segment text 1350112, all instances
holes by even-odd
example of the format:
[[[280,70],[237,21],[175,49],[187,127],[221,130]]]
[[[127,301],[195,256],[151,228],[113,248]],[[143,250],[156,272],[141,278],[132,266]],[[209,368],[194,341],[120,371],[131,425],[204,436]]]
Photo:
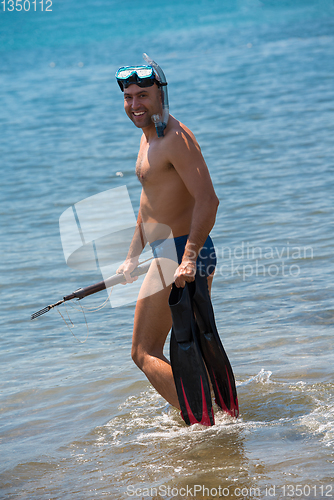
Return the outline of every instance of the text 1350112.
[[[36,12],[37,10],[48,12],[52,11],[52,0],[38,0],[40,1],[34,0],[4,0],[0,2],[2,6],[2,10],[10,12],[15,11],[26,11],[26,12],[31,10]]]

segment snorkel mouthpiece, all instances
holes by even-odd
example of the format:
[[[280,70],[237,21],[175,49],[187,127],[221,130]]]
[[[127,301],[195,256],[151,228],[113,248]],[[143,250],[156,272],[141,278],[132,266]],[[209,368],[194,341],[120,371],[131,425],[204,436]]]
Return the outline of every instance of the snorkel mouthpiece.
[[[162,96],[162,117],[159,113],[152,116],[152,120],[155,125],[157,134],[159,138],[164,137],[164,131],[167,125],[169,117],[169,107],[167,87],[167,82],[164,73],[158,64],[153,60],[145,53],[143,53],[143,57],[147,64],[151,66],[156,74],[158,78],[161,90]]]
[[[154,122],[156,129],[157,134],[159,138],[163,137],[164,135],[164,131],[166,127],[166,123],[165,123],[161,121],[161,116],[158,114],[154,114],[156,115],[152,115],[152,121]]]

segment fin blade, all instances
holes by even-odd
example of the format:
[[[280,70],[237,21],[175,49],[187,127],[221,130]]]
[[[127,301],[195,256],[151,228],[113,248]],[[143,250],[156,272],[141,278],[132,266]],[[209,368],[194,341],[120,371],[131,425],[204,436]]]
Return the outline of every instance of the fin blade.
[[[183,383],[181,378],[182,391],[185,405],[187,412],[181,411],[181,415],[184,421],[189,425],[200,424],[206,426],[211,426],[215,424],[214,419],[213,410],[211,406],[211,416],[208,409],[206,401],[205,395],[202,378],[201,379],[201,384],[202,406],[202,412],[201,419],[196,418],[192,411],[186,395]]]
[[[210,386],[206,369],[198,341],[198,328],[196,324],[187,284],[184,289],[179,289],[173,285],[169,300],[172,315],[173,323],[170,342],[170,352],[171,364],[182,415],[185,422],[189,425],[196,423],[200,423],[203,425],[214,425]]]
[[[197,274],[192,289],[192,300],[195,312],[198,329],[199,343],[204,360],[210,376],[215,395],[216,402],[221,409],[232,416],[237,417],[239,413],[238,401],[235,380],[232,368],[218,333],[215,321],[213,309],[207,283],[207,279]]]
[[[177,343],[174,333],[172,329],[170,355],[171,353],[171,362],[175,384],[181,409],[181,416],[188,426],[198,423],[208,426],[214,425],[214,421],[211,396],[209,383],[204,363],[198,346],[192,340],[187,346]]]

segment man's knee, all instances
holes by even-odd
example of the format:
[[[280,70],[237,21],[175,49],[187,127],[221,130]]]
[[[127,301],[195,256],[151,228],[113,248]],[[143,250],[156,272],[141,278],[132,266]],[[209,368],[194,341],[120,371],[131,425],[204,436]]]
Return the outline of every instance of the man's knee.
[[[137,366],[138,366],[141,370],[144,362],[144,356],[143,349],[137,344],[132,344],[131,355],[132,359]]]
[[[132,343],[131,356],[134,362],[141,370],[145,372],[145,364],[149,363],[152,357],[161,357],[163,354],[163,346],[160,345],[160,343],[150,341],[145,343],[139,342],[140,343],[134,342]]]

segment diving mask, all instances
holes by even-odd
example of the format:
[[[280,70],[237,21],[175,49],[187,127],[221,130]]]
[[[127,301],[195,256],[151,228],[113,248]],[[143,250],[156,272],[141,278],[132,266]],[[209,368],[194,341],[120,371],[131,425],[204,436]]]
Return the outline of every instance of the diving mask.
[[[122,91],[130,85],[135,84],[143,88],[152,86],[155,82],[158,86],[163,85],[167,85],[160,82],[157,77],[152,66],[131,66],[129,67],[121,67],[116,73],[116,78],[119,85]]]

